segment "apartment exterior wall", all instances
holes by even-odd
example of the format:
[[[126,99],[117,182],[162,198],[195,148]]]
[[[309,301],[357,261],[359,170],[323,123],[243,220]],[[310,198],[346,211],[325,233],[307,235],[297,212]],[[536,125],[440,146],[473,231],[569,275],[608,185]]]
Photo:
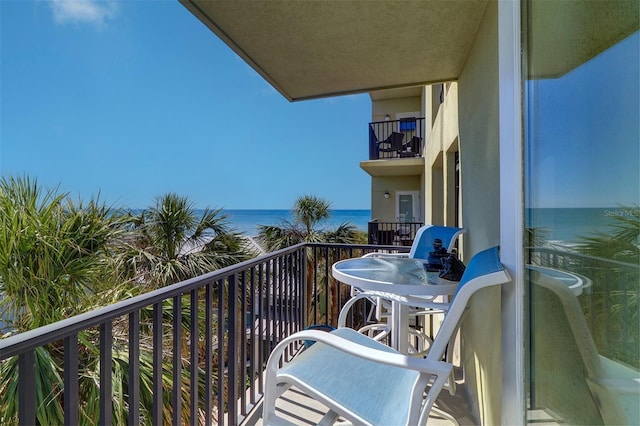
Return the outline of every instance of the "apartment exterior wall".
[[[401,191],[417,191],[421,200],[424,200],[424,180],[421,175],[398,175],[396,176],[376,176],[371,178],[371,213],[372,219],[376,219],[382,222],[393,222],[398,220],[396,209],[396,192]],[[374,100],[372,102],[372,114],[371,118],[372,122],[385,121],[385,116],[389,116],[389,120],[395,120],[399,118],[396,114],[415,112],[420,116],[424,116],[425,112],[424,106],[424,96],[408,96]],[[423,221],[425,208],[421,201],[419,216],[415,220]],[[385,193],[389,193],[389,198],[385,197]],[[392,159],[383,161],[396,161]]]
[[[425,146],[425,223],[439,224],[451,226],[455,226],[455,218],[451,216],[453,203],[448,203],[451,199],[453,191],[451,187],[455,171],[452,160],[458,148],[459,133],[458,122],[458,93],[457,84],[453,82],[447,92],[443,103],[439,104],[437,110],[433,110],[435,114],[434,123],[429,132],[429,137]],[[434,92],[432,88],[430,92],[435,96],[439,97],[439,91]]]
[[[498,56],[497,19],[498,3],[491,3],[488,7],[464,71],[458,81],[444,85],[444,97],[440,103],[441,85],[426,87],[424,93],[426,123],[432,122],[433,126],[427,131],[428,137],[425,149],[424,197],[425,223],[442,224],[452,226],[457,224],[471,230],[461,237],[461,254],[464,260],[487,247],[499,244],[500,240],[499,144],[498,99],[498,83],[497,72]],[[500,348],[501,336],[500,289],[490,289],[475,296],[477,301],[467,314],[461,336],[462,362],[465,373],[466,388],[475,416],[483,424],[501,424],[501,394],[502,370]],[[460,218],[455,218],[455,156],[458,151],[460,164]]]
[[[413,96],[411,97],[396,98],[377,100],[372,102],[372,121],[385,121],[385,115],[389,115],[391,120],[395,120],[396,118],[395,113],[412,112],[418,112],[423,113],[421,97],[419,96]]]
[[[397,220],[396,215],[396,191],[421,191],[423,179],[419,176],[388,176],[386,177],[372,177],[372,183],[371,187],[372,195],[372,219],[377,219],[382,222],[392,222]],[[385,192],[389,192],[389,198],[384,197]]]
[[[422,177],[372,177],[372,214],[380,220],[393,220],[395,213],[394,190],[414,190],[421,187],[423,198],[424,222],[429,224],[458,225],[471,230],[462,236],[460,248],[463,260],[467,260],[475,253],[500,242],[499,141],[498,100],[498,72],[497,3],[491,3],[488,7],[470,55],[458,82],[424,87],[421,99],[408,98],[380,100],[372,103],[372,116],[374,120],[383,120],[386,113],[394,120],[393,113],[411,109],[417,99],[425,117],[425,169]],[[475,296],[478,302],[467,314],[461,336],[461,361],[465,372],[466,390],[476,418],[483,424],[501,424],[501,397],[502,371],[500,346],[501,302],[499,289],[491,289]],[[460,184],[459,217],[455,218],[455,153],[459,154],[461,180]],[[386,191],[390,191],[390,198],[383,198]]]
[[[499,148],[500,144],[498,107],[498,2],[489,2],[472,49],[458,83],[462,209],[462,224],[469,230],[464,239],[464,255],[466,260],[482,249],[500,244],[500,163]],[[500,289],[490,289],[477,295],[466,317],[461,336],[463,360],[467,389],[471,394],[470,400],[477,404],[477,414],[482,423],[488,425],[501,424],[501,393],[502,369],[500,345],[501,341],[501,310]]]

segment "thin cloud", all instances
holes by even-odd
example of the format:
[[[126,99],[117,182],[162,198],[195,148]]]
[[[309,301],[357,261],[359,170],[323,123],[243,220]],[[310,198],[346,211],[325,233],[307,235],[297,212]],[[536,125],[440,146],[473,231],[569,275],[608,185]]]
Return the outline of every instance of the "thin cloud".
[[[107,20],[114,18],[117,12],[117,4],[113,1],[85,0],[51,0],[50,2],[55,22],[60,24],[69,23],[80,23],[95,24],[101,26],[105,24]]]

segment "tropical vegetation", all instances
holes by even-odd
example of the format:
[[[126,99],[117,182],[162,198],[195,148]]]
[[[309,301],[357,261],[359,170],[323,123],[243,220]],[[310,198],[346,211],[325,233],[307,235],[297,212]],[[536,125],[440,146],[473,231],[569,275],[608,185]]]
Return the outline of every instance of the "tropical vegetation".
[[[172,194],[158,197],[156,205],[137,214],[119,210],[93,199],[87,202],[75,201],[57,188],[44,189],[30,177],[7,177],[0,180],[0,327],[3,337],[41,326],[133,296],[149,289],[165,285],[238,262],[251,256],[245,249],[242,238],[231,230],[220,210],[206,209],[200,217],[187,198]],[[35,354],[37,419],[40,424],[63,424],[62,368],[64,353],[63,344],[59,342],[37,349]],[[80,407],[80,424],[94,424],[99,417],[99,330],[90,329],[78,334]],[[128,359],[128,319],[123,318],[113,322],[112,355],[113,420],[118,424],[127,423]],[[151,384],[154,368],[152,356],[150,309],[141,311],[140,365],[141,423],[150,424]],[[0,424],[15,424],[17,420],[17,357],[0,360]],[[182,414],[184,423],[197,423],[189,419],[188,398],[190,391],[188,369],[182,368]],[[162,378],[166,389],[171,389],[172,374],[171,351],[166,350],[163,357]],[[187,335],[190,325],[189,296],[181,299],[183,337]],[[163,397],[163,414],[165,421],[170,421],[174,407],[168,394]],[[172,323],[174,310],[170,299],[161,306],[165,323]],[[169,348],[173,343],[171,336],[162,341]],[[183,364],[188,366],[189,360],[183,356]],[[204,315],[204,309],[198,309],[198,315]]]
[[[274,251],[300,243],[308,242],[355,243],[360,237],[355,226],[349,223],[343,223],[334,229],[326,229],[319,226],[331,216],[330,203],[324,199],[311,195],[304,195],[296,198],[291,213],[293,220],[281,219],[280,225],[258,225],[258,235],[257,240],[266,251]]]
[[[39,327],[93,308],[106,290],[113,294],[114,289],[123,288],[122,283],[117,282],[111,255],[115,248],[114,244],[123,234],[123,223],[117,212],[96,200],[74,202],[68,194],[60,193],[57,189],[43,190],[36,182],[27,177],[21,178],[8,177],[0,180],[0,293],[0,317],[4,323],[3,331],[20,332]]]
[[[599,352],[611,359],[615,359],[640,370],[640,319],[638,315],[640,308],[640,207],[635,206],[621,206],[617,211],[621,213],[612,216],[613,222],[606,231],[593,232],[582,237],[577,247],[577,251],[586,257],[577,271],[589,277],[593,284],[589,295],[580,300]]]
[[[128,231],[123,245],[125,249],[119,255],[119,270],[125,273],[124,279],[132,279],[148,288],[156,288],[197,276],[246,260],[255,256],[247,245],[246,241],[241,235],[230,228],[227,215],[223,214],[221,209],[205,209],[202,213],[198,212],[188,198],[174,193],[168,193],[156,198],[155,205],[138,213],[129,212],[127,219]]]
[[[640,319],[638,315],[640,304],[640,207],[634,206],[621,206],[616,210],[619,214],[611,215],[612,223],[605,229],[581,236],[577,244],[570,248],[550,244],[547,240],[549,230],[538,228],[529,228],[525,234],[525,245],[528,249],[528,263],[563,269],[581,275],[587,280],[588,284],[578,299],[592,336],[600,354],[640,370]]]
[[[366,243],[366,235],[362,232],[358,231],[354,225],[349,223],[342,223],[336,228],[325,228],[320,226],[331,216],[330,202],[313,195],[304,195],[296,198],[291,212],[292,220],[282,219],[280,226],[274,225],[259,225],[257,240],[266,251],[274,251],[297,244],[305,242],[315,242],[357,244]],[[335,280],[329,276],[316,277],[313,271],[325,271],[329,269],[312,264],[314,256],[307,256],[307,309],[310,317],[316,303],[322,307],[324,318],[317,318],[319,322],[337,323],[338,290],[339,286]],[[329,252],[317,257],[321,263],[327,263],[330,256]],[[321,283],[318,288],[314,288],[317,282]]]

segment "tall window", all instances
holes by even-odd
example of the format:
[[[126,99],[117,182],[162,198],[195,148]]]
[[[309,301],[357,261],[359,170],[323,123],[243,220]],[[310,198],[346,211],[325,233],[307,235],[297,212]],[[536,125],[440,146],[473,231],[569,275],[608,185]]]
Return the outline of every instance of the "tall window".
[[[525,79],[525,233],[528,297],[528,393],[530,419],[541,417],[566,424],[640,424],[638,384],[633,380],[640,378],[640,330],[639,307],[640,285],[640,173],[640,111],[638,1],[532,1],[526,2]]]

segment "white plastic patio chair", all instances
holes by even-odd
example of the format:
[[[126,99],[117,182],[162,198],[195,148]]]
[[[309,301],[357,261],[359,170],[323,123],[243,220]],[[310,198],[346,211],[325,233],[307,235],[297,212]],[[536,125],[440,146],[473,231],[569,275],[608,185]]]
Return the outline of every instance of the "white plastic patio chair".
[[[450,254],[455,247],[458,237],[465,232],[464,228],[435,225],[425,225],[417,230],[411,249],[408,253],[396,253],[374,252],[366,254],[362,257],[405,257],[428,260],[429,252],[433,251],[433,241],[437,238],[442,241],[442,245]],[[387,337],[391,331],[388,324],[385,320],[391,307],[391,303],[371,292],[364,293],[359,289],[352,286],[351,291],[352,299],[344,306],[342,312],[347,312],[358,300],[365,299],[369,300],[373,306],[367,317],[367,321],[372,322],[359,329],[360,332],[376,339],[381,340]],[[433,302],[430,298],[415,296],[414,298],[407,298],[407,304],[412,306],[411,317],[421,316],[441,314],[448,308],[448,303]],[[415,353],[423,351],[426,346],[430,345],[431,341],[430,337],[421,331],[414,329],[409,332],[417,338],[418,346],[411,346],[411,351]],[[409,304],[409,299],[414,302]]]
[[[339,328],[329,333],[311,330],[298,332],[286,338],[277,345],[269,358],[266,369],[263,408],[263,422],[267,425],[292,424],[277,414],[276,401],[289,387],[294,386],[330,409],[322,424],[331,424],[339,415],[354,424],[377,425],[424,425],[442,388],[455,389],[451,381],[453,368],[452,364],[441,361],[451,338],[456,332],[463,314],[473,294],[480,289],[509,282],[509,277],[499,260],[498,248],[494,247],[479,253],[471,259],[438,333],[428,353],[425,358],[404,355],[354,330],[347,328]],[[305,339],[317,342],[286,363],[282,358],[284,352]]]
[[[448,252],[451,252],[455,246],[458,236],[462,234],[465,230],[462,228],[434,225],[426,225],[419,228],[416,234],[409,253],[396,253],[374,252],[366,254],[364,257],[377,256],[385,256],[406,257],[422,259],[427,259],[429,254],[433,249],[433,243],[434,239],[438,238],[442,241],[442,245],[446,248]]]
[[[550,274],[551,269],[528,266],[528,277],[535,295],[533,299],[534,315],[543,315],[556,327],[552,330],[541,330],[534,334],[536,355],[544,357],[545,368],[534,368],[538,385],[543,389],[536,394],[536,401],[540,406],[551,405],[550,409],[562,417],[565,407],[567,395],[561,392],[565,389],[557,388],[561,382],[570,383],[571,400],[582,408],[582,414],[598,411],[605,425],[640,425],[640,374],[635,370],[600,355],[574,290],[561,281],[557,275]],[[545,348],[560,347],[559,357],[548,353]],[[562,381],[549,378],[558,375],[565,377]]]

